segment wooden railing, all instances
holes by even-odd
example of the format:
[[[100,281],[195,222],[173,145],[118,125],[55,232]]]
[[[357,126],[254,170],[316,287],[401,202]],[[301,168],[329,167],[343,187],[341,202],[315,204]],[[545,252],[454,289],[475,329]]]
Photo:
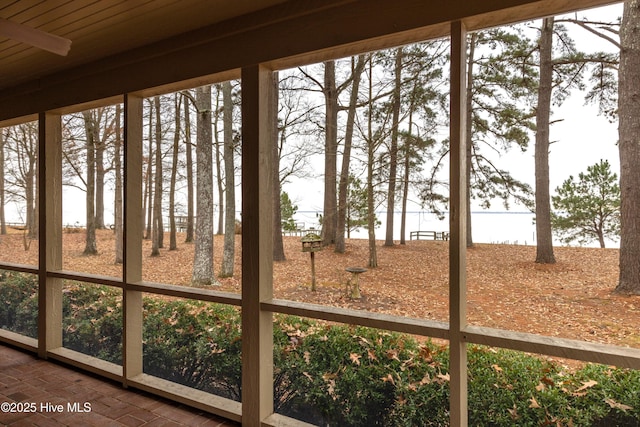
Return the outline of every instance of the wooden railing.
[[[421,238],[429,240],[445,240],[445,241],[449,240],[449,232],[445,231],[411,231],[410,234],[410,240],[420,240]]]

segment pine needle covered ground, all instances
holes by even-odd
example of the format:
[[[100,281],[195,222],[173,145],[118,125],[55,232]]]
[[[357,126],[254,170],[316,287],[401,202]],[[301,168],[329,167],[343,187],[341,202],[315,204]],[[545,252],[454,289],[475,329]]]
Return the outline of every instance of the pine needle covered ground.
[[[555,249],[557,263],[553,265],[535,264],[535,246],[478,244],[468,251],[467,266],[469,324],[640,348],[640,297],[624,297],[612,294],[618,275],[618,249],[559,247]],[[316,254],[317,292],[310,292],[310,254],[301,252],[300,237],[284,237],[287,261],[274,263],[274,293],[276,298],[287,299],[443,321],[448,321],[448,241],[411,241],[404,245],[389,247],[378,245],[379,268],[369,270],[360,276],[362,299],[351,300],[344,291],[350,275],[344,269],[348,267],[366,267],[368,257],[367,240],[348,240],[346,254],[335,254],[331,246]],[[121,275],[122,267],[114,264],[114,234],[106,229],[98,231],[98,256],[83,256],[84,235],[81,229],[78,233],[64,233],[63,269],[117,277]],[[177,251],[161,250],[160,257],[151,257],[151,241],[145,240],[143,244],[143,278],[147,281],[189,286],[194,245],[182,243],[185,235],[179,235]],[[34,265],[37,258],[37,242],[33,242],[26,252],[22,231],[11,230],[10,235],[0,236],[0,261]],[[232,278],[221,279],[216,289],[240,293],[241,267],[240,236],[237,236],[236,273]],[[215,236],[215,263],[217,271],[222,256],[223,236]]]

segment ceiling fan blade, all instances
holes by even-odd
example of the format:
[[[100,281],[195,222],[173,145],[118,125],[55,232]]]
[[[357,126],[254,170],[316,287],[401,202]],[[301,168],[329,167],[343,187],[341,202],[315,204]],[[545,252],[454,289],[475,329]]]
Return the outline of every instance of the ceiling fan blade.
[[[63,56],[67,55],[71,46],[71,40],[20,24],[15,23],[2,18],[0,18],[0,36],[4,36],[11,39],[22,42],[41,49]]]

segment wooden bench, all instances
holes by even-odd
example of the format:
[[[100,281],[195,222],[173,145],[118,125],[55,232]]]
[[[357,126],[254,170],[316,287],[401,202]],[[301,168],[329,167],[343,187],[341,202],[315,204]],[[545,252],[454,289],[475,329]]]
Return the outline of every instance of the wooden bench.
[[[449,231],[411,231],[410,234],[410,240],[420,240],[421,238],[429,240],[438,240],[449,241]]]
[[[187,228],[188,222],[189,217],[185,215],[177,215],[175,216],[174,216],[176,228],[178,232],[185,232]]]

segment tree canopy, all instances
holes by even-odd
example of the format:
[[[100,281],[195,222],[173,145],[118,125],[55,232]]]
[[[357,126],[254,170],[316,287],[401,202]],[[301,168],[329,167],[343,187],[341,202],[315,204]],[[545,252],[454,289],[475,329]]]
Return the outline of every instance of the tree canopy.
[[[296,231],[296,225],[295,221],[293,217],[296,213],[298,209],[298,206],[293,204],[287,192],[282,191],[280,197],[280,203],[281,215],[282,229],[286,231]]]
[[[605,248],[605,239],[616,239],[620,234],[620,191],[617,174],[612,172],[608,161],[602,159],[600,162],[588,167],[586,173],[580,173],[577,180],[571,175],[562,185],[556,188],[556,195],[552,197],[553,205],[555,210],[552,214],[552,222],[555,232],[565,244],[575,241],[582,244],[598,241],[601,247]]]

